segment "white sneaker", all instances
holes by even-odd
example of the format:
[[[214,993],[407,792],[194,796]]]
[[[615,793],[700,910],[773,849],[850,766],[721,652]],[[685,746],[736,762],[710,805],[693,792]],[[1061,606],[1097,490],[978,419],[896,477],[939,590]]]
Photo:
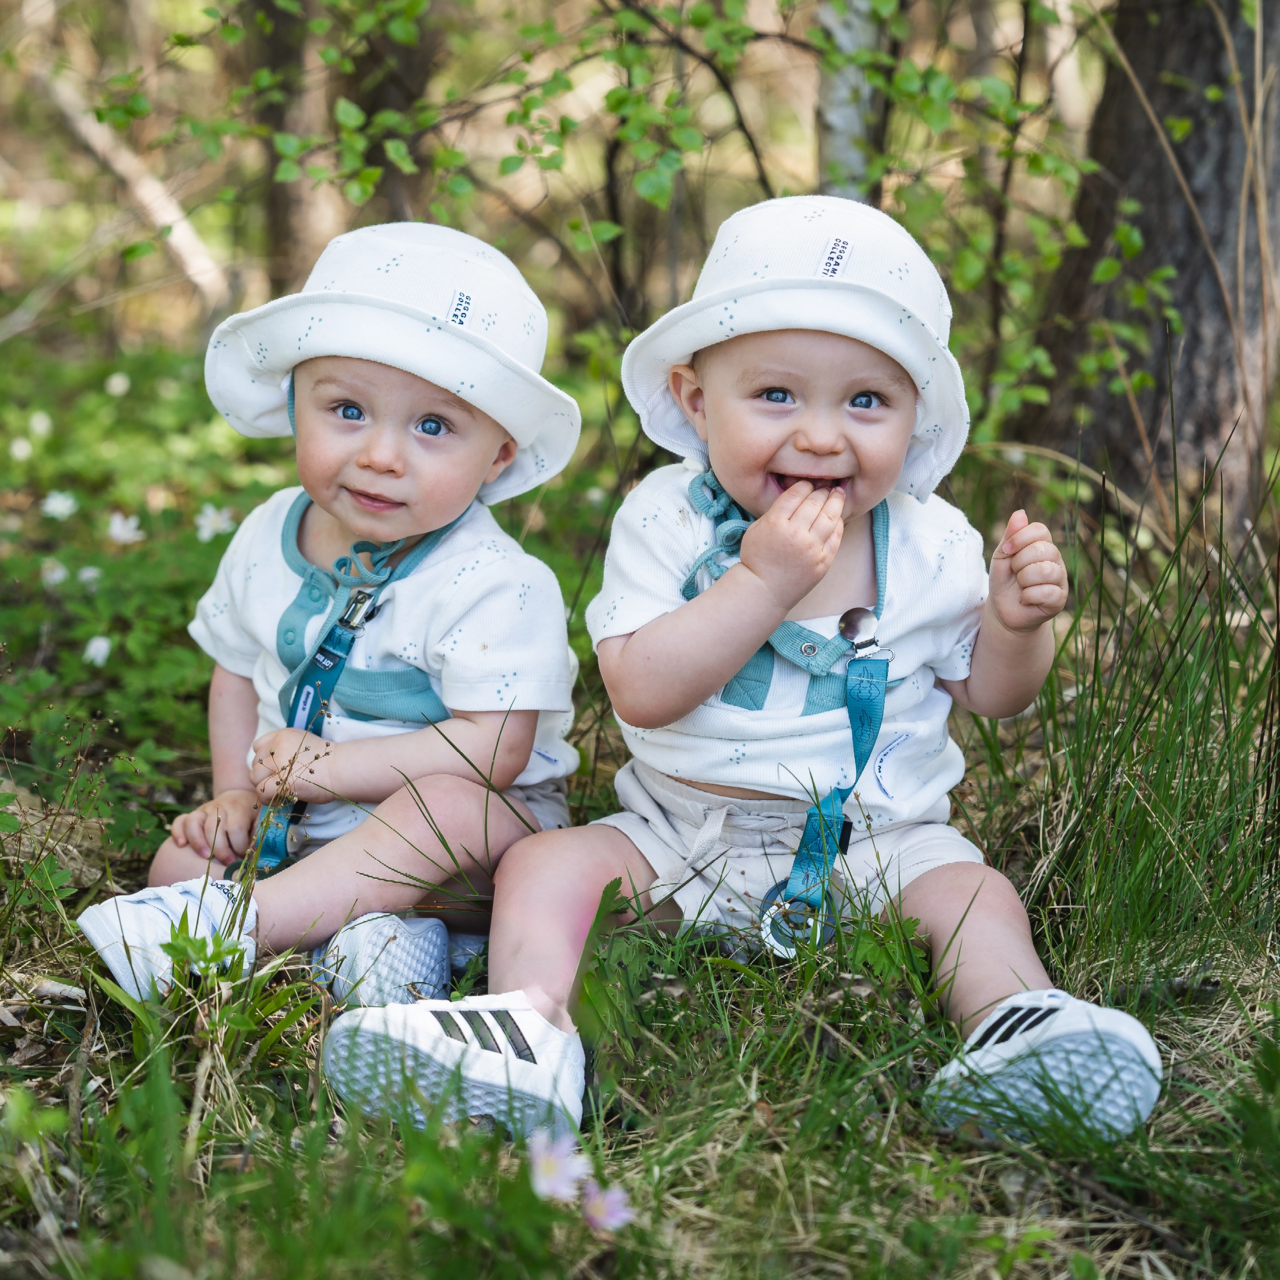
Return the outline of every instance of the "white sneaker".
[[[323,1067],[333,1087],[343,1100],[372,1113],[393,1113],[404,1107],[416,1126],[425,1127],[427,1110],[443,1102],[445,1119],[487,1115],[504,1124],[513,1134],[528,1136],[537,1127],[549,1127],[557,1134],[575,1131],[581,1119],[585,1081],[585,1057],[580,1035],[561,1033],[532,1008],[522,991],[453,1001],[430,1001],[350,1011],[334,1021],[323,1045]]]
[[[105,962],[121,988],[136,999],[150,998],[153,984],[161,996],[167,993],[173,982],[173,961],[160,947],[169,942],[185,913],[189,935],[198,938],[229,937],[239,942],[244,952],[246,970],[253,968],[257,946],[250,935],[257,922],[257,907],[246,887],[227,880],[214,881],[202,877],[170,886],[153,887],[89,907],[76,921]]]
[[[1162,1072],[1159,1050],[1141,1022],[1119,1010],[1096,1006],[1057,990],[1020,993],[1001,1002],[970,1036],[960,1055],[941,1069],[927,1088],[926,1099],[943,1123],[954,1128],[973,1118],[1022,1134],[1042,1120],[1083,1124],[1104,1138],[1117,1139],[1143,1125],[1159,1097]]]
[[[365,915],[343,927],[324,948],[318,948],[314,969],[317,980],[330,984],[335,1000],[360,1007],[411,1003],[420,998],[436,999],[447,995],[449,983],[449,933],[440,920],[424,918],[402,918],[382,912]]]

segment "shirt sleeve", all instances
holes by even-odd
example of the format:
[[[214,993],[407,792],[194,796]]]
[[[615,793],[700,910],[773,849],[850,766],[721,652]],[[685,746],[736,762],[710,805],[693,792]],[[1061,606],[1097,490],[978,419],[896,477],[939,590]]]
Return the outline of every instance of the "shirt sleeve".
[[[939,638],[940,657],[930,664],[938,678],[946,680],[966,679],[970,673],[973,649],[981,622],[983,606],[989,592],[989,579],[981,534],[961,516],[962,528],[955,531],[949,553],[951,561],[952,606],[950,619]]]
[[[245,583],[247,564],[261,524],[265,505],[249,514],[237,531],[222,558],[213,584],[197,604],[195,616],[187,630],[199,647],[225,669],[236,675],[252,678],[262,647],[244,626],[240,590]]]
[[[495,550],[489,555],[471,559],[457,570],[450,591],[440,593],[430,641],[434,663],[439,662],[442,700],[449,709],[474,711],[507,710],[571,711],[573,680],[563,598],[555,575],[544,563],[521,551]]]
[[[706,522],[695,514],[690,503],[675,486],[692,478],[686,467],[663,469],[679,473],[675,478],[656,473],[628,494],[614,519],[606,555],[601,590],[588,607],[584,618],[594,647],[609,637],[628,635],[686,603],[680,588],[702,547],[710,545],[699,529]]]

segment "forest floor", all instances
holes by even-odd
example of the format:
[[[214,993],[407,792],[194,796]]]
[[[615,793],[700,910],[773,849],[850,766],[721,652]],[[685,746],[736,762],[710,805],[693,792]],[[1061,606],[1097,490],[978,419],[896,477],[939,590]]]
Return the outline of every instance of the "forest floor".
[[[1111,1144],[1067,1124],[1031,1143],[939,1130],[921,1103],[922,1089],[958,1041],[936,1010],[910,921],[852,922],[829,947],[789,962],[631,929],[602,939],[586,979],[582,1016],[598,1050],[582,1145],[602,1183],[624,1187],[637,1217],[613,1235],[589,1228],[579,1209],[534,1195],[524,1148],[481,1126],[434,1124],[424,1133],[342,1111],[317,1066],[333,1003],[293,956],[236,979],[192,972],[160,1004],[130,1005],[103,983],[105,972],[71,922],[88,903],[140,885],[163,823],[209,787],[198,700],[204,675],[181,631],[194,582],[206,580],[226,539],[199,542],[161,507],[134,562],[116,548],[99,577],[67,577],[92,559],[89,535],[51,530],[17,494],[4,590],[6,777],[0,798],[0,1275],[81,1277],[576,1276],[1194,1277],[1280,1274],[1280,977],[1275,964],[1274,603],[1265,564],[1234,568],[1190,512],[1178,533],[1118,522],[1093,493],[1077,507],[1016,457],[1001,465],[968,458],[953,491],[981,528],[1017,495],[1036,494],[1068,542],[1077,588],[1057,667],[1032,713],[1001,724],[954,717],[971,772],[955,794],[954,820],[1021,889],[1054,980],[1080,995],[1130,1009],[1151,1028],[1165,1060],[1164,1094],[1144,1131]],[[603,520],[598,474],[588,471],[504,519],[555,566],[579,617]],[[584,665],[576,736],[586,760],[572,796],[580,819],[607,811],[621,749],[577,630]],[[87,668],[80,648],[129,612],[122,676]],[[240,494],[282,479],[239,474]],[[483,962],[463,975],[461,987],[483,990]]]

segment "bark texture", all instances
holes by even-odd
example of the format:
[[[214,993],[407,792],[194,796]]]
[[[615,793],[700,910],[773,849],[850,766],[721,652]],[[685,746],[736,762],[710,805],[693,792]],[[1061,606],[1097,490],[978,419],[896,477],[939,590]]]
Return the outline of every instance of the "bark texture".
[[[884,104],[881,96],[872,89],[862,68],[851,64],[835,70],[824,70],[821,77],[817,115],[820,189],[825,194],[866,201],[870,195],[869,162],[883,147]],[[863,49],[879,49],[883,33],[868,0],[841,0],[840,4],[824,3],[818,10],[818,21],[840,54],[852,55]]]
[[[1059,321],[1044,337],[1057,372],[1048,406],[1032,410],[1017,426],[1020,437],[1076,454],[1132,490],[1141,491],[1150,474],[1147,454],[1126,397],[1108,390],[1109,373],[1087,386],[1077,369],[1080,356],[1109,349],[1098,319],[1140,324],[1149,339],[1150,355],[1132,354],[1128,370],[1147,369],[1156,385],[1137,396],[1161,480],[1167,487],[1173,470],[1167,351],[1175,365],[1172,400],[1180,481],[1191,494],[1222,454],[1219,476],[1229,523],[1237,534],[1256,508],[1266,393],[1275,368],[1277,317],[1263,318],[1264,274],[1271,275],[1267,292],[1274,308],[1276,277],[1264,271],[1253,195],[1245,200],[1243,244],[1239,233],[1248,154],[1227,43],[1211,6],[1194,0],[1118,0],[1113,31],[1158,119],[1189,119],[1192,131],[1173,147],[1225,280],[1230,310],[1200,227],[1127,73],[1114,56],[1109,59],[1104,92],[1090,128],[1089,154],[1102,167],[1082,185],[1075,214],[1090,244],[1066,255],[1054,281],[1047,314]],[[1126,219],[1141,230],[1145,248],[1125,266],[1126,278],[1141,278],[1167,264],[1178,272],[1170,285],[1186,331],[1167,342],[1163,315],[1143,315],[1127,306],[1121,282],[1090,283],[1098,259],[1117,252],[1113,237],[1121,198],[1140,201],[1142,210]],[[1254,116],[1255,36],[1241,16],[1238,0],[1219,0],[1240,70],[1239,92],[1250,121]],[[1274,208],[1277,193],[1277,115],[1271,91],[1260,131],[1267,208]],[[1263,76],[1280,57],[1280,0],[1260,0]],[[1242,378],[1230,314],[1235,311],[1246,376]]]

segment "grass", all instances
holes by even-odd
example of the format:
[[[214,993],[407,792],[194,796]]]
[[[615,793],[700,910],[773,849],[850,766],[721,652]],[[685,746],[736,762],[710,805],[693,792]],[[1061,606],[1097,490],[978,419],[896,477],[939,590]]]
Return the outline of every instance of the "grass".
[[[194,974],[159,1006],[135,1006],[112,989],[69,920],[99,894],[138,884],[159,823],[202,784],[202,748],[190,727],[199,684],[178,656],[171,735],[151,727],[149,757],[95,716],[118,693],[77,686],[65,655],[38,659],[40,587],[7,587],[25,629],[9,647],[8,706],[41,670],[55,674],[11,721],[13,801],[0,817],[0,1089],[0,1271],[7,1275],[88,1277],[569,1276],[1057,1276],[1265,1276],[1280,1273],[1280,987],[1273,959],[1276,885],[1276,608],[1270,565],[1252,551],[1238,567],[1206,535],[1202,511],[1188,511],[1178,537],[1152,540],[1061,474],[967,458],[954,480],[956,498],[982,529],[1031,491],[1064,537],[1077,585],[1058,665],[1031,715],[1000,724],[955,717],[971,770],[956,794],[955,820],[1020,887],[1055,981],[1142,1016],[1164,1050],[1166,1088],[1148,1129],[1121,1143],[1098,1143],[1068,1124],[1038,1147],[937,1130],[919,1105],[920,1091],[957,1040],[934,1014],[909,923],[861,924],[845,930],[831,949],[786,963],[630,930],[604,938],[586,978],[583,1014],[598,1047],[584,1146],[601,1181],[627,1188],[637,1221],[613,1235],[591,1231],[577,1210],[533,1195],[523,1151],[478,1128],[435,1126],[425,1134],[341,1113],[317,1070],[318,1049],[334,1009],[289,957],[249,975]],[[600,528],[580,494],[607,469],[608,435],[565,487],[506,519],[537,527],[572,599]],[[576,733],[587,758],[575,797],[579,817],[605,812],[620,751],[591,666],[585,667]],[[156,623],[146,658],[189,650]],[[181,557],[158,529],[154,555]]]

